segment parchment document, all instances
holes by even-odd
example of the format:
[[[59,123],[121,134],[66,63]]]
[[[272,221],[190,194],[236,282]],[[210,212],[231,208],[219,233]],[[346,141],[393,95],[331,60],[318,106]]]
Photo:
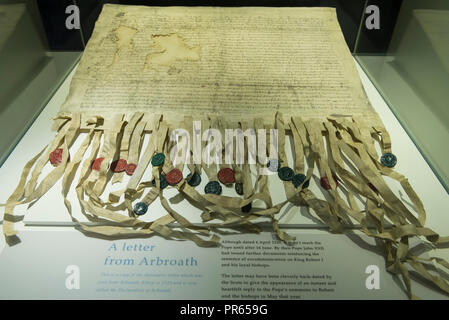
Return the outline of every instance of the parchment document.
[[[66,112],[80,112],[106,115],[116,112],[130,112],[163,113],[165,119],[185,114],[200,118],[212,114],[222,115],[232,119],[270,116],[279,111],[286,115],[299,115],[303,117],[320,117],[334,114],[376,116],[366,97],[351,55],[345,42],[333,8],[279,8],[243,7],[239,8],[205,7],[154,7],[105,5],[71,84],[71,92],[61,111]]]

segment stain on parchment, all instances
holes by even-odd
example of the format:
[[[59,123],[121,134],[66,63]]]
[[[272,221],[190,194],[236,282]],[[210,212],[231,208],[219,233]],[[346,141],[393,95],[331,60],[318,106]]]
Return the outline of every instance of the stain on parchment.
[[[173,64],[178,61],[196,61],[200,60],[200,46],[190,46],[185,43],[183,38],[176,34],[169,34],[167,35],[152,35],[153,44],[151,48],[159,51],[157,52],[148,54],[146,58],[145,69],[148,69],[160,67],[168,67],[171,72],[174,73]]]
[[[114,30],[113,31],[112,38],[116,43],[116,47],[117,47],[112,64],[114,64],[117,60],[121,50],[125,48],[132,48],[134,44],[133,43],[133,38],[135,34],[136,34],[138,30],[134,28],[126,26],[120,25],[119,27]]]

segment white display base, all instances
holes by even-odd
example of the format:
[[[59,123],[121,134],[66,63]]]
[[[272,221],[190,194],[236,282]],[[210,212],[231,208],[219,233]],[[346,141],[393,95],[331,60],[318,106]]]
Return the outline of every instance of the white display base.
[[[449,203],[449,198],[446,192],[406,133],[400,125],[382,98],[359,66],[357,65],[364,87],[373,106],[380,116],[391,136],[394,152],[398,158],[396,169],[407,177],[425,206],[428,216],[426,225],[444,236],[449,234],[449,217],[446,213]],[[51,118],[55,116],[68,93],[73,71],[11,154],[0,170],[0,178],[3,186],[0,190],[0,201],[4,203],[17,184],[24,165],[48,143],[55,135],[50,129],[52,123]],[[24,224],[18,224],[17,228],[25,235],[22,243],[6,251],[18,250],[17,255],[31,249],[38,251],[39,247],[34,247],[32,232],[43,231],[65,231],[71,235],[60,234],[61,240],[54,238],[53,245],[61,248],[77,246],[69,240],[83,238],[82,233],[77,237],[72,235],[71,220],[66,211],[61,194],[61,182],[59,181],[41,200],[26,211],[26,206],[17,207],[16,214],[26,214]],[[353,243],[343,250],[344,245],[352,241],[345,235],[330,235],[326,232],[317,230],[325,227],[311,218],[307,210],[289,205],[278,216],[282,227],[288,227],[290,232],[294,229],[294,233],[316,239],[318,234],[325,239],[330,239],[340,258],[332,261],[327,267],[345,270],[348,259],[342,257],[350,255],[351,264],[365,268],[370,263],[367,259],[371,253]],[[200,222],[199,211],[185,201],[172,206],[192,222]],[[285,196],[279,180],[274,177],[270,180],[270,188],[274,203],[282,201]],[[74,215],[83,221],[74,189],[67,196],[72,203]],[[332,298],[360,297],[349,288],[338,290],[339,294],[328,296]],[[147,216],[152,219],[166,213],[159,203],[155,203]],[[181,245],[205,255],[220,249],[198,249],[190,244],[185,243]],[[399,299],[405,297],[404,293],[400,291],[393,293],[379,293],[378,298],[390,297]],[[311,191],[324,198],[323,192],[319,187],[319,180],[311,181]],[[401,193],[399,184],[393,181],[387,181],[396,195],[406,197],[406,195]],[[429,253],[449,260],[449,249]],[[169,242],[161,242],[161,238],[155,237],[153,241],[158,241],[158,247],[167,245],[167,249],[174,245]],[[164,194],[169,200],[177,194],[176,190],[167,190]],[[209,261],[215,266],[221,263],[214,258],[215,253],[211,254]],[[225,188],[224,195],[235,195],[234,190]],[[384,262],[377,262],[380,269],[384,271]],[[148,172],[143,180],[149,180],[152,173]],[[104,193],[121,188],[114,186]],[[206,178],[198,188],[202,191]],[[4,239],[1,238],[0,248],[4,247]],[[5,296],[5,290],[1,289],[1,296]],[[223,236],[221,240],[228,240],[228,236]],[[387,281],[394,284],[389,275]],[[380,261],[381,257],[376,254],[376,259]],[[11,284],[2,288],[15,287]],[[157,298],[171,298],[163,295]],[[346,292],[347,295],[341,296],[341,292]],[[39,238],[46,233],[39,233]],[[43,252],[49,248],[42,248]],[[190,296],[188,298],[202,298]],[[82,139],[78,139],[78,145]]]
[[[275,239],[269,231],[254,235],[235,235],[225,237],[220,248],[201,248],[190,242],[167,241],[159,237],[110,241],[86,237],[77,231],[67,230],[63,231],[24,231],[21,235],[23,243],[15,247],[5,248],[0,256],[0,299],[121,299],[219,300],[260,299],[272,300],[347,299],[351,300],[408,299],[401,282],[385,271],[383,255],[372,239],[355,235],[345,236],[330,234],[324,231],[298,230],[291,233],[297,237],[297,242],[290,247]],[[421,283],[413,283],[414,293],[423,299],[446,299],[441,294]]]

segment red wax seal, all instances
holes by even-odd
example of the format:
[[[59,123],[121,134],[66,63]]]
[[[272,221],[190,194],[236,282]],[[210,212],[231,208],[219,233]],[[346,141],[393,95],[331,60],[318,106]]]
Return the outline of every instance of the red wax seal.
[[[63,150],[62,148],[57,148],[59,149],[56,149],[50,153],[49,158],[51,164],[56,167],[57,166],[62,162],[62,158]]]
[[[127,161],[123,159],[119,159],[111,163],[111,170],[116,173],[123,172],[126,170],[127,166]]]
[[[331,188],[328,178],[325,176],[320,179],[320,183],[323,188],[327,190],[330,190]],[[338,182],[337,178],[333,175],[333,178],[335,182],[336,186],[337,188],[338,186]]]
[[[229,168],[222,168],[224,169],[220,169],[218,173],[218,180],[224,184],[231,184],[235,182],[235,175],[233,170]]]
[[[93,171],[94,170],[99,171],[100,169],[101,164],[104,159],[103,157],[99,158],[98,158],[94,160],[91,167]]]
[[[137,166],[137,165],[132,163],[128,163],[125,170],[127,175],[132,176],[134,172]]]
[[[172,185],[176,185],[177,184],[181,181],[183,177],[182,173],[178,168],[177,170],[176,168],[172,170],[165,175],[165,178],[168,184]]]

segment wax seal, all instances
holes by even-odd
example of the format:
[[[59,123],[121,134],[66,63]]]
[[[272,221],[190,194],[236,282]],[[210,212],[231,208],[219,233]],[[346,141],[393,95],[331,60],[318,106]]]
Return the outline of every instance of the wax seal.
[[[297,188],[306,180],[306,176],[303,174],[295,174],[292,178],[292,182],[295,188]]]
[[[187,182],[190,186],[194,187],[198,186],[201,182],[201,175],[196,172],[188,174],[186,178]]]
[[[205,193],[207,194],[211,194],[220,195],[222,192],[222,188],[219,182],[217,181],[211,181],[207,183],[204,189]]]
[[[160,189],[165,189],[168,185],[168,183],[165,177],[165,175],[161,174],[160,177]],[[154,178],[152,181],[152,184],[155,188],[156,186],[156,181]]]
[[[126,166],[126,170],[125,168],[126,174],[130,176],[134,174],[135,170],[137,167],[137,165],[133,163],[128,163]]]
[[[325,176],[320,179],[320,183],[323,188],[327,190],[330,190],[331,188],[330,183],[327,177]],[[333,174],[333,178],[335,182],[336,186],[337,188],[338,186],[338,181],[334,175]]]
[[[294,175],[294,172],[291,168],[287,167],[283,167],[278,170],[278,175],[281,180],[286,181],[291,181]]]
[[[251,211],[252,207],[252,203],[251,202],[241,208],[241,211],[244,213],[249,213]]]
[[[152,166],[159,166],[163,165],[163,164],[165,160],[165,155],[162,153],[156,153],[152,158],[151,162]]]
[[[101,166],[102,161],[103,163],[104,158],[102,157],[95,159],[92,164],[91,169],[94,170],[99,171]]]
[[[269,161],[267,163],[267,167],[270,171],[274,172],[278,172],[278,171],[280,168],[280,161],[277,159],[269,159]]]
[[[390,168],[394,167],[397,163],[397,158],[394,154],[390,153],[386,153],[382,155],[380,160],[383,165]]]
[[[116,173],[124,172],[126,170],[127,166],[127,161],[124,159],[120,159],[113,161],[111,164],[111,170]]]
[[[217,175],[220,182],[224,184],[231,184],[235,182],[235,176],[234,171],[230,168],[223,168],[219,170],[218,175]]]
[[[237,194],[242,195],[243,195],[244,191],[243,190],[243,183],[236,183],[235,186],[235,190]]]
[[[310,181],[311,180],[306,180],[303,185],[302,188],[303,189],[305,189],[309,187]]]
[[[176,169],[176,168],[172,170],[165,175],[165,178],[168,184],[172,185],[176,185],[177,184],[182,180],[183,176],[182,172],[178,169]]]
[[[136,203],[133,209],[134,213],[137,215],[143,215],[147,212],[148,208],[148,205],[146,203],[142,202],[137,202],[139,203]]]
[[[51,152],[49,156],[49,160],[52,165],[56,167],[57,166],[62,163],[62,158],[63,150],[62,148],[58,148]],[[68,162],[70,159],[70,153],[68,156]]]

